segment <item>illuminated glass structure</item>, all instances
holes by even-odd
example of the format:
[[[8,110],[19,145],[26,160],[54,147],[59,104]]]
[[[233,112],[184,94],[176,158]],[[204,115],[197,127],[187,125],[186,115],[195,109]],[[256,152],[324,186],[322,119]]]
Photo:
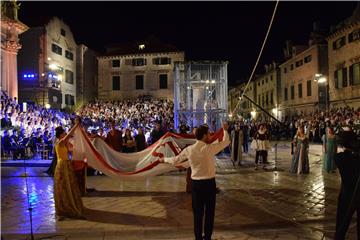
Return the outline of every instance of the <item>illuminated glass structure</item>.
[[[221,127],[221,122],[227,118],[227,93],[228,89],[227,82],[227,62],[217,62],[203,61],[201,62],[176,62],[174,68],[174,96],[175,128],[177,129],[180,124],[186,124],[192,128],[207,123],[213,132]]]

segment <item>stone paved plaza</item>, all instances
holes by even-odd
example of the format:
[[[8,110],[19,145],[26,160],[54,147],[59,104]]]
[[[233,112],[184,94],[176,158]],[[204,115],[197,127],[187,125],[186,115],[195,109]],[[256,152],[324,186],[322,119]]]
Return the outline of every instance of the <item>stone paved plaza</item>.
[[[217,159],[217,185],[223,190],[217,196],[215,227],[213,239],[226,239],[332,239],[335,220],[337,198],[340,182],[338,173],[324,173],[321,168],[322,164],[320,160],[321,145],[311,145],[310,150],[311,174],[301,176],[293,175],[288,172],[291,159],[289,144],[283,142],[278,144],[276,172],[271,168],[275,166],[268,166],[268,170],[254,170],[254,153],[245,154],[245,165],[241,167],[234,167],[228,157],[224,154]],[[176,172],[137,182],[124,182],[104,176],[92,176],[87,179],[88,186],[97,189],[83,198],[87,220],[71,220],[57,221],[54,212],[53,189],[53,179],[43,173],[44,167],[27,168],[28,173],[29,199],[33,206],[33,229],[36,239],[143,239],[193,239],[191,196],[185,192],[185,172]],[[18,167],[2,167],[1,188],[1,229],[3,239],[30,239],[30,229],[26,191],[26,180],[23,176],[24,168]],[[347,239],[356,239],[355,227],[352,227]],[[269,159],[274,163],[274,151],[269,153]]]

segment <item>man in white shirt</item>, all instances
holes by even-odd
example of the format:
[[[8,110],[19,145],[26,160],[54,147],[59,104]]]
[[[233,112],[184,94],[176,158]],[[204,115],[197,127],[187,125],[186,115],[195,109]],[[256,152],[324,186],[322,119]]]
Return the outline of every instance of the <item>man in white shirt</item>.
[[[213,229],[216,198],[216,190],[215,173],[216,169],[215,165],[214,156],[230,144],[229,136],[227,131],[228,129],[228,124],[224,122],[223,127],[224,135],[222,141],[217,143],[209,144],[209,141],[211,137],[207,126],[203,125],[196,129],[195,134],[197,140],[196,143],[184,149],[178,156],[170,158],[160,159],[160,162],[163,162],[175,165],[188,159],[191,167],[192,193],[192,202],[194,221],[194,232],[196,240],[211,240]],[[204,210],[205,212],[205,224],[204,229],[205,237],[202,236],[203,230],[203,224]]]

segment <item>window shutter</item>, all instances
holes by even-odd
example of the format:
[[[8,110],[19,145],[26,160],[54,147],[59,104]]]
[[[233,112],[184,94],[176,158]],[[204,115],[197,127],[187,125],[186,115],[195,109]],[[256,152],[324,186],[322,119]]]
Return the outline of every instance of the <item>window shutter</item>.
[[[347,68],[343,68],[342,71],[343,83],[343,87],[347,87],[348,84],[346,83],[348,82],[347,79]]]
[[[352,65],[351,67],[350,65],[349,74],[349,84],[350,86],[354,85],[353,79],[354,80],[353,78],[354,74],[354,65]]]

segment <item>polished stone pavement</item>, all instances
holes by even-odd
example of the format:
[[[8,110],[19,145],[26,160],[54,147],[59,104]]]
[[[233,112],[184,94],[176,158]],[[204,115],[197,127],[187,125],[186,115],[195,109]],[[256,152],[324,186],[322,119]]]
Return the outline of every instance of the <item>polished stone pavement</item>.
[[[146,181],[126,182],[112,179],[106,176],[93,176],[87,178],[88,187],[97,189],[83,198],[87,220],[71,220],[57,221],[54,212],[53,189],[53,179],[43,173],[44,167],[1,167],[1,231],[4,239],[30,239],[29,235],[30,229],[26,182],[28,187],[30,202],[33,208],[33,230],[36,239],[141,239],[193,239],[191,196],[185,192],[185,172],[176,172],[152,178]],[[234,167],[226,154],[220,155],[217,161],[217,184],[222,190],[217,196],[214,239],[287,239],[332,239],[335,222],[337,197],[340,183],[338,173],[327,173],[322,171],[322,163],[320,159],[321,145],[310,145],[310,175],[293,175],[288,172],[291,160],[289,144],[282,142],[278,144],[277,153],[276,170],[274,165],[267,166],[268,170],[260,169],[255,172],[253,164],[254,153],[244,154],[244,166]],[[355,228],[351,227],[348,239],[356,239]],[[270,151],[269,160],[274,163],[275,151]],[[23,177],[26,170],[28,178]]]

